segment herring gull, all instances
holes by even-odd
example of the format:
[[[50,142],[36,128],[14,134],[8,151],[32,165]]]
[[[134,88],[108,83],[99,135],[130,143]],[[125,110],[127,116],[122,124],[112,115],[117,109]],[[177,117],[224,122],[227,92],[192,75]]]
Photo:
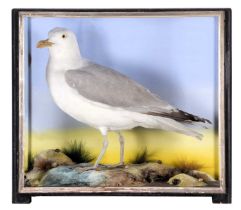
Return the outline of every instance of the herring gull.
[[[120,131],[127,130],[140,126],[146,128],[158,129],[176,132],[201,139],[202,135],[187,124],[206,123],[211,123],[207,119],[199,117],[181,110],[171,105],[149,90],[126,76],[118,72],[83,58],[80,52],[78,43],[75,34],[70,30],[63,28],[55,28],[50,31],[46,40],[38,41],[37,48],[49,47],[49,58],[47,68],[47,81],[53,99],[60,109],[75,119],[99,130],[103,137],[103,147],[93,167],[97,168],[108,146],[108,140],[107,135],[108,131],[114,131],[118,133],[120,145],[120,165],[124,165],[124,138]]]

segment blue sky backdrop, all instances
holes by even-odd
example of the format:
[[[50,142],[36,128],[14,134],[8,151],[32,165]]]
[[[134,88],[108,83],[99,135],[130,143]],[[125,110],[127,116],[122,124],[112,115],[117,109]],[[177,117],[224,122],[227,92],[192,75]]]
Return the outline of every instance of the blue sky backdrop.
[[[48,129],[57,129],[79,127],[83,125],[62,112],[55,104],[50,95],[47,84],[45,73],[48,57],[48,49],[37,49],[36,45],[39,40],[46,39],[49,31],[55,27],[65,27],[75,32],[77,36],[82,56],[99,64],[112,68],[124,74],[137,81],[173,105],[188,112],[210,119],[213,123],[217,112],[218,68],[218,17],[177,17],[175,18],[25,18],[25,40],[25,55],[26,81],[31,77],[31,93],[26,95],[27,97],[31,96],[30,103],[26,103],[26,119],[31,125],[32,130],[37,131],[42,131]],[[31,54],[31,66],[27,65],[28,54]],[[27,114],[31,110],[31,117]],[[27,104],[31,104],[30,109]]]

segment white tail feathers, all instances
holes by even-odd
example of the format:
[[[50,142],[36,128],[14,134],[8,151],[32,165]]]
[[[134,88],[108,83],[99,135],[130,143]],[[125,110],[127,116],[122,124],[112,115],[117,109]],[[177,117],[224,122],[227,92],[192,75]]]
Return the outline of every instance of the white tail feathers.
[[[203,135],[196,131],[188,127],[181,123],[169,118],[152,116],[146,121],[141,126],[148,128],[162,129],[163,130],[173,131],[190,136],[197,138],[198,140],[202,140],[203,136]]]

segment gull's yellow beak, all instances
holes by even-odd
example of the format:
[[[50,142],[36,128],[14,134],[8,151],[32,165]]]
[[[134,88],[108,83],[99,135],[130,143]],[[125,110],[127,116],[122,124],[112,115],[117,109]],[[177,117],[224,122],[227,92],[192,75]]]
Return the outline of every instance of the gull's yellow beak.
[[[54,43],[49,41],[47,38],[46,40],[42,40],[38,42],[36,47],[39,48],[51,47]]]

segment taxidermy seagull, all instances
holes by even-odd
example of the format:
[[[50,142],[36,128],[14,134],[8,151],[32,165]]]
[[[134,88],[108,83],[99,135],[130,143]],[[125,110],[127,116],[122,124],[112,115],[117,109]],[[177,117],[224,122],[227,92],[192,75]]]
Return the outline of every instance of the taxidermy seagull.
[[[63,28],[55,28],[50,31],[46,40],[38,41],[37,48],[49,47],[49,58],[47,66],[47,81],[53,99],[60,109],[75,119],[99,130],[103,137],[103,147],[93,167],[97,168],[101,160],[104,155],[108,145],[107,135],[108,131],[115,131],[119,134],[120,150],[120,163],[117,165],[124,165],[124,138],[120,132],[122,130],[126,130],[140,126],[146,128],[167,130],[176,132],[201,139],[202,135],[186,125],[199,122],[206,123],[210,123],[209,120],[193,115],[178,109],[166,102],[162,100],[156,95],[152,93],[146,88],[122,74],[118,72],[85,59],[81,56],[77,40],[75,34],[70,30]]]

